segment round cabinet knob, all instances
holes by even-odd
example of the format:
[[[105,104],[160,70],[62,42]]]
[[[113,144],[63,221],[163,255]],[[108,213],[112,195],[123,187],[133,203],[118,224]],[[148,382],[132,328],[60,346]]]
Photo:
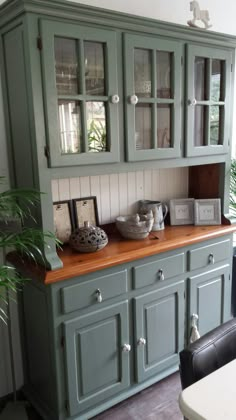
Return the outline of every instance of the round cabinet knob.
[[[162,281],[165,279],[164,274],[162,269],[159,269],[158,272],[158,279]]]
[[[208,259],[209,264],[214,264],[215,260],[214,259],[214,255],[211,253],[210,252]]]
[[[146,339],[142,337],[140,338],[139,338],[137,343],[139,347],[140,346],[143,345],[143,347],[146,343]]]
[[[189,98],[188,103],[190,106],[195,106],[197,104],[197,100],[195,98],[191,100]]]
[[[113,96],[112,94],[111,100],[112,104],[118,104],[120,99],[118,94],[114,94]]]
[[[136,105],[138,102],[138,97],[136,95],[132,95],[131,97],[130,95],[130,102],[132,105]]]
[[[125,352],[130,352],[131,350],[131,345],[129,344],[124,344],[122,347],[122,351]]]
[[[103,299],[102,297],[102,293],[101,293],[100,289],[97,289],[95,293],[96,293],[96,299],[98,303],[101,303]]]

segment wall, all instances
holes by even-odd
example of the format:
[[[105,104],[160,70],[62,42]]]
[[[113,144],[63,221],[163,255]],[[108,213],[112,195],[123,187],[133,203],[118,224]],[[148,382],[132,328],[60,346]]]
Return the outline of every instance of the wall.
[[[130,211],[134,202],[138,199],[151,197],[163,200],[171,196],[185,196],[187,188],[187,176],[186,169],[175,169],[167,179],[165,170],[155,171],[143,171],[132,174],[114,175],[99,177],[96,185],[94,177],[78,178],[70,180],[53,181],[53,193],[54,199],[63,198],[69,193],[71,197],[85,196],[97,192],[101,221],[104,223],[114,218],[118,211],[114,209],[114,202],[120,203],[119,212],[123,214]],[[186,25],[187,20],[192,19],[192,14],[189,10],[189,0],[181,0],[170,1],[162,0],[128,0],[81,0],[80,3],[96,6],[152,18]],[[209,9],[212,25],[212,30],[236,35],[235,23],[236,9],[236,2],[232,0],[225,2],[221,0],[200,0],[201,9]],[[11,391],[11,386],[6,328],[0,322],[0,397]],[[6,153],[6,138],[3,117],[3,104],[0,84],[0,175],[8,175]],[[17,376],[17,385],[19,388],[23,381],[22,377],[21,358],[19,350],[19,334],[16,311],[16,305],[12,308],[13,316],[13,321],[15,353],[15,361]],[[133,191],[132,201],[129,192]],[[178,184],[172,184],[173,179]],[[106,209],[109,202],[109,210]],[[0,4],[5,1],[0,0]]]

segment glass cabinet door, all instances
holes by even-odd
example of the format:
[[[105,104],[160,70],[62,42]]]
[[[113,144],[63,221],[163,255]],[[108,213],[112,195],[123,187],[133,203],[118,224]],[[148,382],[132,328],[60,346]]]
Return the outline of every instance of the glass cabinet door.
[[[180,43],[148,37],[125,34],[125,71],[126,115],[127,153],[127,157],[129,161],[134,161],[178,157],[181,155],[180,145],[181,137],[181,80],[182,76],[181,65],[182,47]]]
[[[227,121],[230,111],[230,94],[231,72],[231,63],[232,61],[230,52],[192,45],[188,45],[187,50],[187,148],[186,146],[187,156],[197,156],[213,154],[228,153],[230,135]]]
[[[49,163],[51,167],[112,162],[119,162],[118,115],[118,105],[119,101],[117,79],[116,52],[116,36],[115,32],[61,23],[41,21],[41,29],[43,45],[42,54],[44,81],[46,113],[48,134],[49,156]]]

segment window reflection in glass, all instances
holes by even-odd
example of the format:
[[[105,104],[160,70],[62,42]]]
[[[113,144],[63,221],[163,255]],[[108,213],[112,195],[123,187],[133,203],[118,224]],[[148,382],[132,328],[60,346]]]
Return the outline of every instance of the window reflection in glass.
[[[105,104],[102,102],[97,102],[86,102],[87,122],[88,144],[88,148],[89,152],[104,152],[108,151],[107,138],[106,117],[106,113]]]
[[[172,147],[171,144],[171,125],[170,121],[171,115],[171,109],[170,105],[158,105],[157,108],[157,142],[158,148],[168,148]]]
[[[79,102],[75,101],[69,101],[59,100],[58,103],[59,127],[60,127],[60,142],[61,154],[66,154],[81,153],[81,124],[80,107]]]
[[[156,56],[156,68],[157,90],[157,97],[160,98],[171,98],[171,53],[163,51],[157,51]]]
[[[137,104],[135,110],[135,134],[136,150],[151,149],[151,106],[148,104]]]
[[[150,50],[142,49],[137,49],[137,47],[134,51],[134,76],[135,90],[135,94],[140,97],[151,97],[151,52]]]
[[[195,106],[194,112],[195,110],[194,117],[194,146],[198,147],[200,146],[204,146],[205,144],[205,117],[206,113],[205,106]]]
[[[104,79],[105,81],[104,58],[104,47],[102,43],[85,41],[84,44],[85,69],[86,93],[90,95],[105,95],[105,86]]]
[[[211,84],[211,100],[216,101],[224,101],[223,95],[222,82],[223,65],[224,65],[223,61],[217,59],[213,59],[212,61],[212,65]]]
[[[71,39],[56,37],[54,41],[55,55],[56,84],[58,95],[69,94],[78,94],[78,68],[77,49],[77,45],[75,40]]]
[[[217,145],[221,143],[220,141],[220,137],[221,113],[221,107],[217,106],[211,106],[210,109],[210,144],[213,145]]]
[[[199,57],[195,57],[194,70],[194,81],[195,95],[195,99],[199,101],[208,99],[206,96],[206,71],[207,61],[205,58]]]

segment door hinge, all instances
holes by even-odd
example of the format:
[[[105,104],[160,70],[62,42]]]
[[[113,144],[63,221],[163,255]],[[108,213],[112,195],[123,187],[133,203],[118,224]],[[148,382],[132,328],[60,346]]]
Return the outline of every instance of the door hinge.
[[[47,158],[51,157],[50,156],[50,151],[48,146],[45,146],[44,149],[44,153]]]
[[[38,37],[37,40],[37,48],[41,51],[43,47],[42,45],[42,41],[41,37]]]
[[[65,341],[65,337],[63,335],[61,338],[61,343],[60,343],[62,348],[64,348]]]
[[[186,298],[186,294],[184,290],[184,300]]]
[[[69,412],[69,405],[67,400],[65,400],[65,408],[67,415]]]
[[[181,66],[183,66],[183,56],[181,56]]]
[[[233,70],[233,64],[231,62],[231,73]]]

